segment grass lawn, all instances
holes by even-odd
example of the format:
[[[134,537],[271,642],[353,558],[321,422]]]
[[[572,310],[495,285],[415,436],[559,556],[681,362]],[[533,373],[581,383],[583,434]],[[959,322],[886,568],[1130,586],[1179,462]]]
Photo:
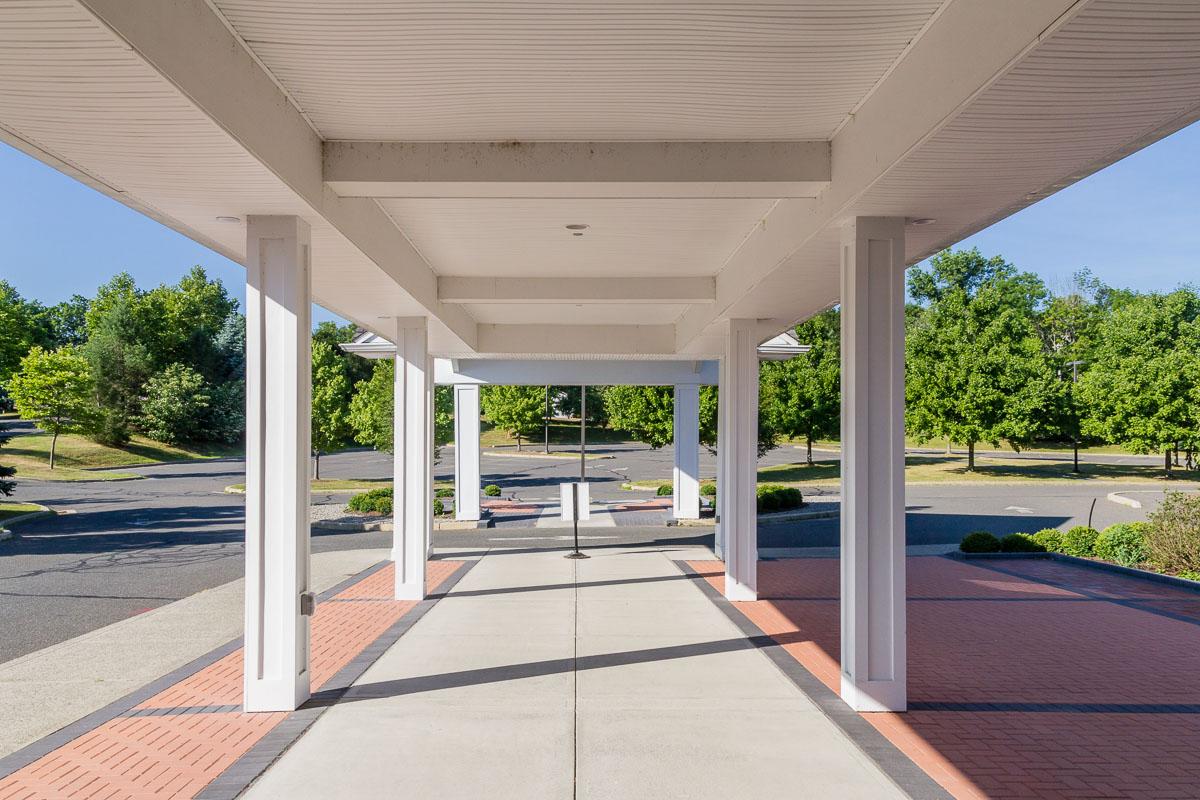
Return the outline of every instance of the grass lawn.
[[[1023,448],[1023,452],[1050,453],[1070,455],[1073,449],[1071,443],[1055,442],[1035,442],[1031,446]],[[1091,454],[1102,455],[1137,455],[1119,445],[1100,445],[1088,447],[1079,447],[1080,456]],[[946,439],[934,439],[921,443],[910,437],[906,437],[905,447],[909,449],[934,450],[945,451],[947,444]],[[836,440],[818,440],[813,443],[814,450],[840,450],[840,442]],[[995,448],[989,443],[977,443],[976,448],[977,454],[983,452],[1009,449],[1002,443],[999,448]],[[803,439],[780,439],[780,446],[791,446],[804,449],[805,443]],[[955,454],[966,454],[966,446],[956,443],[953,448]],[[1162,453],[1150,454],[1161,457]]]
[[[1078,475],[1071,473],[1071,461],[1042,461],[996,458],[977,458],[975,472],[966,471],[966,456],[956,454],[952,456],[910,455],[906,458],[905,483],[1005,482],[1010,481],[1034,482],[1051,481],[1072,482],[1090,480],[1141,482],[1161,482],[1165,474],[1161,467],[1144,465],[1083,464]],[[836,485],[840,477],[840,462],[835,460],[816,460],[812,466],[802,463],[763,467],[758,470],[758,482],[788,485]],[[1173,478],[1184,481],[1200,481],[1200,472],[1177,469],[1172,471]],[[670,480],[644,480],[631,483],[635,486],[649,488],[670,484]]]
[[[42,507],[34,504],[10,502],[0,502],[0,524],[6,520],[29,513],[43,511]]]
[[[49,470],[50,435],[42,432],[12,437],[2,451],[4,463],[17,467],[17,479],[26,478],[69,481],[86,480],[110,480],[119,478],[140,477],[135,474],[109,471],[97,472],[90,470],[110,470],[114,468],[149,465],[172,461],[238,455],[244,453],[241,445],[204,445],[195,447],[171,446],[136,435],[127,445],[118,448],[99,444],[79,435],[63,435],[58,438],[55,470]]]
[[[578,445],[580,437],[579,425],[578,421],[554,420],[549,425],[550,444],[562,446]],[[486,420],[482,420],[480,441],[483,447],[516,446],[516,439],[504,431],[496,428]],[[589,425],[587,429],[586,440],[588,444],[631,442],[631,438],[627,433],[604,427]],[[542,448],[544,441],[544,433],[540,428],[532,439],[522,439],[522,449],[537,451]]]

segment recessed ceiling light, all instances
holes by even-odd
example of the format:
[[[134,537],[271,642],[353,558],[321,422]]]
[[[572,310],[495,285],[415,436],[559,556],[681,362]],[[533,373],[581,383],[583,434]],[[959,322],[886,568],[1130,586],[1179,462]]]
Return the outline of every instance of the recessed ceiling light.
[[[575,232],[574,231],[573,236],[580,237],[582,237],[584,233],[580,232]]]
[[[568,224],[564,227],[568,230],[575,231],[582,231],[588,229],[590,225],[579,223],[573,224]]]
[[[911,223],[913,225],[927,225],[936,222],[936,219],[932,218],[918,218],[912,220]]]
[[[216,221],[224,223],[241,223],[241,218],[234,216],[217,216]]]

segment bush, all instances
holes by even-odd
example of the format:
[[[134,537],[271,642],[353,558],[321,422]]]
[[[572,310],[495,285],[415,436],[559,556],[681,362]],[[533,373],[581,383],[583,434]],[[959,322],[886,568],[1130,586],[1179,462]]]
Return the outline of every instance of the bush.
[[[983,531],[974,531],[966,535],[960,543],[960,551],[967,553],[986,553],[999,552],[1002,544],[993,534]]]
[[[673,486],[669,484],[665,484],[659,486],[656,491],[656,496],[673,496]]]
[[[1149,524],[1144,522],[1134,522],[1132,523],[1118,523],[1110,526],[1103,531],[1096,540],[1094,551],[1096,557],[1125,566],[1135,566],[1147,560],[1146,535]]]
[[[1032,535],[1023,533],[1013,533],[1005,536],[1000,540],[1000,551],[1011,553],[1045,552],[1046,548],[1035,539]]]
[[[770,484],[759,485],[756,491],[757,511],[760,513],[793,509],[803,505],[803,498],[799,489]]]
[[[1145,532],[1145,543],[1148,561],[1164,570],[1178,574],[1200,572],[1200,494],[1187,494],[1180,492],[1168,492],[1160,506],[1150,515],[1149,524]]]
[[[494,484],[486,485],[483,490],[484,495],[490,497],[499,497],[501,494],[501,487]]]
[[[139,422],[149,437],[161,442],[172,444],[206,438],[202,434],[203,425],[212,399],[208,386],[203,376],[190,366],[180,363],[173,363],[144,383],[143,411]]]
[[[1193,581],[1200,582],[1200,571],[1186,570],[1178,573],[1176,576],[1177,577]]]
[[[1095,545],[1100,533],[1093,528],[1081,525],[1073,527],[1067,531],[1063,538],[1063,552],[1068,555],[1079,557],[1090,557],[1095,555]]]
[[[1032,539],[1046,551],[1059,553],[1063,552],[1064,538],[1062,532],[1054,528],[1046,528],[1034,533]]]
[[[435,497],[433,501],[433,512],[435,516],[441,516],[445,513],[445,509],[441,499]]]
[[[715,497],[717,492],[715,483],[705,483],[700,488],[700,493],[702,496]]]
[[[440,487],[435,490],[435,497],[439,498],[454,497],[454,489],[450,487]]]
[[[379,488],[355,495],[350,499],[347,505],[348,510],[360,513],[368,513],[391,514],[393,510],[393,488]]]

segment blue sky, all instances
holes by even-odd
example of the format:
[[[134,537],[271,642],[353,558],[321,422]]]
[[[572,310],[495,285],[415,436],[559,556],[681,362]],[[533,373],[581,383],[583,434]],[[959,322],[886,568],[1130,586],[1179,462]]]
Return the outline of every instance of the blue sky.
[[[1170,290],[1182,283],[1200,281],[1200,128],[1199,122],[964,241],[961,246],[975,246],[988,255],[999,253],[1016,266],[1040,274],[1052,289],[1062,289],[1073,272],[1086,266],[1109,285],[1142,290]],[[244,297],[244,270],[237,264],[0,143],[0,185],[21,188],[0,194],[0,277],[9,281],[25,296],[51,305],[76,293],[89,295],[115,272],[129,271],[143,288],[173,282],[197,263],[222,280],[236,297]],[[316,308],[313,322],[337,317]]]

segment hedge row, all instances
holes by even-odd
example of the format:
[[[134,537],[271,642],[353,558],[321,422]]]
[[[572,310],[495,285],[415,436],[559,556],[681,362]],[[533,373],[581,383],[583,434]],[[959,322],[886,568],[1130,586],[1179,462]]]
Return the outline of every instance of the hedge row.
[[[390,515],[393,511],[393,501],[394,493],[392,488],[380,488],[352,496],[347,504],[347,510],[359,513],[377,513],[383,515]],[[453,495],[452,489],[448,494],[442,494],[447,490],[439,489],[433,503],[434,516],[442,516],[445,512],[445,507],[441,497]]]

